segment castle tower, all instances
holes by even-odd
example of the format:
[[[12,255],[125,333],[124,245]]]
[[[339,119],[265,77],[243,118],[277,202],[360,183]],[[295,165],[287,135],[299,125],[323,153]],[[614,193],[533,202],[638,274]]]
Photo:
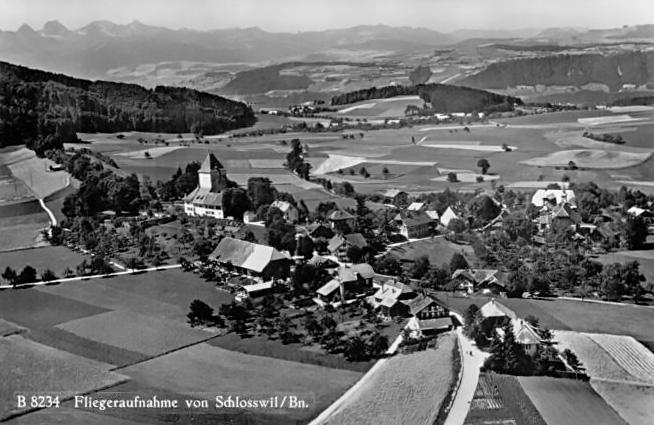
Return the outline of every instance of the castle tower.
[[[212,192],[219,192],[225,189],[227,180],[225,169],[215,156],[209,153],[198,171],[199,181],[199,185],[201,189],[208,189]]]

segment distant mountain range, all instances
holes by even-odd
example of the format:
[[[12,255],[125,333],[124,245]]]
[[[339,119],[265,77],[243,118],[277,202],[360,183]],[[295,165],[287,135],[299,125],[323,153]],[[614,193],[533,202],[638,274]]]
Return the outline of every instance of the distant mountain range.
[[[575,43],[633,39],[654,39],[654,25],[648,25],[606,30],[589,30],[574,28],[507,30],[460,30],[447,34],[425,28],[393,27],[383,25],[359,26],[344,29],[291,33],[272,33],[256,28],[236,28],[202,31],[187,29],[174,30],[166,28],[146,25],[137,21],[124,25],[103,21],[96,21],[76,30],[69,29],[57,21],[49,21],[38,31],[24,24],[16,31],[0,31],[0,60],[91,78],[105,77],[107,71],[115,68],[170,61],[188,61],[218,63],[277,63],[289,60],[301,60],[333,49],[403,51],[420,50],[449,45],[471,38],[479,39],[480,44],[485,39],[529,39],[559,43]]]
[[[0,59],[84,77],[99,77],[114,68],[167,61],[191,61],[216,63],[281,61],[285,59],[317,53],[336,48],[373,49],[382,47],[408,49],[443,45],[453,41],[452,37],[428,29],[382,26],[361,26],[345,29],[295,33],[269,33],[258,28],[228,29],[201,31],[186,29],[175,30],[146,25],[136,21],[126,25],[120,25],[105,21],[97,21],[73,31],[56,21],[49,21],[38,31],[24,24],[16,31],[0,31]]]

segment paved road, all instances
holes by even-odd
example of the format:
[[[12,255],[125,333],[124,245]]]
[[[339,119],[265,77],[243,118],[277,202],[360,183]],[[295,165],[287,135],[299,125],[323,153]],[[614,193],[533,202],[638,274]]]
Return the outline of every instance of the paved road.
[[[470,408],[470,404],[474,396],[479,377],[479,370],[488,355],[477,348],[470,339],[464,336],[462,327],[458,327],[456,331],[460,344],[463,358],[462,365],[463,375],[452,405],[444,425],[463,425]],[[454,315],[463,323],[462,317],[455,313],[451,313]],[[468,354],[472,351],[472,355]]]

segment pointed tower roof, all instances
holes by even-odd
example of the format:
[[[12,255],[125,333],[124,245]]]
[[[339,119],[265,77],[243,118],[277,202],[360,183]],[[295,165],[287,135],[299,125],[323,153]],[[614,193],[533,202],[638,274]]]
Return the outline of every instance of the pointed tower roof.
[[[211,171],[223,169],[222,165],[215,156],[214,154],[210,153],[209,153],[203,162],[199,170],[199,172],[211,172]]]

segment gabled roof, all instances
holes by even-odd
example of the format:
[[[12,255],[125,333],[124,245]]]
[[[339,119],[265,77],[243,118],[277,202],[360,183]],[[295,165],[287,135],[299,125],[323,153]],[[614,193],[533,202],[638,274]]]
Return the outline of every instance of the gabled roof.
[[[565,200],[569,202],[575,202],[575,194],[572,190],[564,189],[538,189],[532,197],[531,203],[539,208],[545,204],[545,200],[554,201],[557,205],[562,203]]]
[[[373,296],[373,299],[377,301],[378,305],[389,307],[393,306],[397,302],[399,302],[398,299],[401,295],[414,292],[410,287],[400,282],[389,280],[379,287]]]
[[[437,330],[446,329],[452,326],[452,321],[451,317],[444,317],[440,318],[419,320],[416,321],[418,326],[420,330]]]
[[[418,211],[422,210],[425,205],[425,203],[421,202],[412,202],[407,208],[408,211]]]
[[[288,212],[290,210],[295,207],[290,203],[286,201],[275,200],[270,206],[278,209],[284,213]]]
[[[360,248],[363,248],[368,246],[368,244],[366,240],[361,233],[352,233],[344,235],[346,241],[352,245],[356,246]]]
[[[405,192],[398,189],[389,189],[381,193],[382,195],[383,196],[389,198],[394,198],[400,194],[405,193]]]
[[[245,285],[241,287],[245,292],[250,293],[265,290],[271,289],[273,287],[273,283],[274,282],[271,281],[267,282],[263,282],[249,285]]]
[[[576,210],[572,208],[571,203],[565,202],[559,206],[555,208],[552,214],[552,218],[568,218],[575,223],[581,223],[581,216]]]
[[[419,296],[404,302],[409,308],[410,315],[416,315],[426,308],[435,303],[441,305],[436,300],[430,297],[426,296]]]
[[[342,210],[334,210],[329,214],[328,219],[332,221],[345,220],[349,220],[354,219],[354,216]]]
[[[536,330],[525,320],[516,318],[512,320],[513,330],[514,335],[517,342],[524,345],[531,344],[539,344],[542,340],[540,336]]]
[[[214,251],[210,254],[209,258],[224,263],[229,263],[235,266],[258,272],[262,272],[265,267],[273,261],[282,260],[289,260],[289,258],[274,248],[269,246],[257,244],[229,237],[225,237],[220,242]]]
[[[451,207],[448,207],[445,211],[440,218],[440,221],[443,226],[448,226],[448,225],[451,220],[456,218],[457,219],[461,217],[456,213],[454,211]]]
[[[627,210],[627,213],[634,216],[641,216],[650,217],[652,216],[652,212],[648,210],[634,206],[633,206]]]
[[[499,270],[493,269],[457,269],[452,275],[452,280],[460,277],[464,278],[478,284],[488,280],[492,279]]]
[[[370,279],[374,277],[375,273],[373,269],[369,264],[365,263],[359,263],[361,264],[356,264],[351,266],[350,268],[362,278],[365,279]]]
[[[409,214],[403,213],[405,214],[400,214],[400,220],[408,227],[413,227],[427,224],[431,223],[432,219],[428,215],[423,212],[414,212]]]
[[[319,295],[328,296],[340,287],[340,284],[338,280],[334,279],[332,279],[316,291]]]
[[[210,189],[198,187],[195,189],[184,198],[184,201],[188,203],[208,205],[214,207],[218,207],[222,208],[222,192],[212,192]]]
[[[517,317],[515,313],[510,309],[502,304],[492,299],[492,300],[483,305],[480,309],[480,313],[484,318],[497,317],[507,317],[512,319]]]
[[[207,155],[207,156],[201,165],[199,172],[210,172],[215,170],[219,170],[224,168],[222,165],[215,156],[215,155],[211,153]]]
[[[435,210],[427,210],[423,212],[432,220],[438,220],[439,218],[438,212]]]

